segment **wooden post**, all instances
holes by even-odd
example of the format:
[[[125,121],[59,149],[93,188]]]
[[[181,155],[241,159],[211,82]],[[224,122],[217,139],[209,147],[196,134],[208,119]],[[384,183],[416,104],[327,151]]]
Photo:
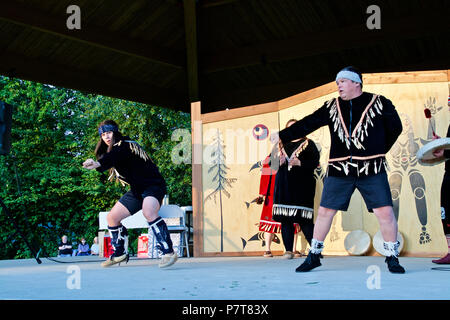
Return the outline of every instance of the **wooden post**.
[[[199,82],[198,78],[197,35],[197,9],[195,0],[183,0],[184,8],[184,16],[185,32],[186,54],[187,59],[186,64],[186,68],[188,88],[189,95],[190,101],[197,101],[199,98]]]
[[[203,154],[202,131],[201,108],[201,102],[193,102],[191,105],[191,128],[192,150],[192,197],[193,219],[194,257],[202,256],[203,248],[203,204],[202,181],[202,166]]]

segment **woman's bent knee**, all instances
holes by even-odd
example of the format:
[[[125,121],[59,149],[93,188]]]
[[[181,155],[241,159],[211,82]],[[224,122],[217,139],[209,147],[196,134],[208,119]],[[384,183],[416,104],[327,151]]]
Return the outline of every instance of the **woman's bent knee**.
[[[110,227],[111,226],[115,226],[119,225],[122,220],[131,215],[130,214],[129,210],[122,204],[123,203],[117,202],[108,214],[107,217],[107,221]]]
[[[158,217],[158,213],[160,208],[159,202],[155,197],[149,196],[144,198],[143,205],[143,212],[144,216],[148,221],[152,221],[156,219]]]

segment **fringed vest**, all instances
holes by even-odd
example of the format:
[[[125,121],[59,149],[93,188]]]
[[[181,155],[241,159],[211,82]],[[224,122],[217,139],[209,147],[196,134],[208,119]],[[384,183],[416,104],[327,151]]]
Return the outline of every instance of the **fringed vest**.
[[[351,100],[345,101],[340,98],[334,98],[328,101],[320,108],[312,114],[298,121],[288,128],[282,130],[279,134],[283,143],[308,134],[323,126],[328,125],[331,138],[331,144],[327,172],[331,176],[365,176],[377,174],[388,170],[388,165],[385,157],[402,130],[401,121],[391,101],[382,96],[365,92]]]

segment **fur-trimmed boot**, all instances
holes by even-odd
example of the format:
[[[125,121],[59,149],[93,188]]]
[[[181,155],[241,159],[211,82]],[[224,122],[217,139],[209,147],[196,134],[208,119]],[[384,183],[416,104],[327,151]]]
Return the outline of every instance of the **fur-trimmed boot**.
[[[171,240],[169,231],[165,222],[160,216],[152,222],[149,222],[149,233],[152,231],[156,239],[158,249],[163,253],[163,255],[159,264],[159,267],[162,268],[168,267],[172,265],[177,261],[178,257],[177,253],[173,249],[173,244]]]
[[[304,261],[300,266],[296,268],[295,272],[307,272],[317,267],[321,266],[321,264],[320,260],[322,257],[321,253],[323,249],[323,241],[319,241],[315,239],[311,239],[311,247],[309,252],[308,255]]]
[[[125,226],[120,225],[120,226],[111,227],[107,226],[111,236],[111,244],[114,250],[113,254],[107,260],[102,263],[102,267],[107,267],[111,266],[115,264],[119,264],[124,261],[128,262],[129,258],[128,250],[128,234],[127,230]]]
[[[386,257],[385,261],[387,264],[388,268],[391,273],[405,273],[405,270],[399,263],[398,257],[399,255],[398,249],[400,245],[400,241],[392,242],[386,242],[386,240],[383,244],[385,252]]]

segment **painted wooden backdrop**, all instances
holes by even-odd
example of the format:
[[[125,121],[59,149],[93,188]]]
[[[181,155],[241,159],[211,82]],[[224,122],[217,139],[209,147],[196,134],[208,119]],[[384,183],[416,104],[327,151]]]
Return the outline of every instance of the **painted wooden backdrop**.
[[[193,174],[202,179],[193,188],[198,193],[197,202],[194,198],[194,251],[198,255],[253,255],[262,254],[264,242],[263,234],[257,230],[262,207],[253,201],[259,193],[260,169],[257,163],[271,152],[270,133],[284,127],[287,120],[294,118],[299,119],[311,113],[332,97],[337,96],[335,83],[330,83],[320,87],[274,103],[219,112],[197,116],[201,121],[202,163]],[[447,104],[449,92],[448,70],[440,71],[379,74],[364,74],[364,91],[383,95],[394,103],[403,123],[403,132],[387,156],[390,169],[388,174],[393,196],[396,217],[404,240],[402,255],[415,256],[440,256],[447,251],[447,244],[442,230],[439,199],[441,183],[444,171],[444,164],[433,166],[421,166],[415,156],[418,149],[431,140],[431,124],[439,135],[445,135],[450,119]],[[348,211],[337,213],[325,242],[324,254],[335,255],[347,255],[344,245],[345,236],[353,230],[364,230],[373,237],[379,228],[376,218],[368,211],[358,191],[354,193]],[[316,213],[320,201],[323,174],[326,170],[330,139],[327,126],[307,136],[316,142],[321,154],[322,173],[317,172],[317,181],[315,205]],[[281,254],[284,249],[278,233],[271,250]],[[297,249],[306,250],[308,245],[301,234]],[[431,122],[423,116],[425,106],[433,112]],[[367,254],[378,255],[373,248]]]

